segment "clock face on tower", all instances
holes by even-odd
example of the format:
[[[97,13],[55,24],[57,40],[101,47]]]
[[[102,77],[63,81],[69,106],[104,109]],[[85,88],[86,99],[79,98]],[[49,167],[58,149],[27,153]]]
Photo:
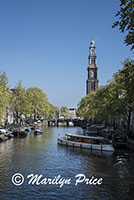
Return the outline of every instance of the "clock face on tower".
[[[94,76],[94,71],[92,69],[90,72],[90,77],[93,78]]]

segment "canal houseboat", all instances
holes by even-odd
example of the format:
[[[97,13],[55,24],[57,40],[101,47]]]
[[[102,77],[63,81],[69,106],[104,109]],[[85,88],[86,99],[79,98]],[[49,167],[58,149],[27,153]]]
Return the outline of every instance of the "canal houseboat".
[[[113,148],[112,144],[110,144],[107,140],[106,141],[104,137],[99,137],[87,136],[79,135],[65,134],[65,137],[60,137],[59,135],[58,140],[58,144],[69,146],[82,148],[86,148],[91,149],[105,151],[114,152],[114,148]]]

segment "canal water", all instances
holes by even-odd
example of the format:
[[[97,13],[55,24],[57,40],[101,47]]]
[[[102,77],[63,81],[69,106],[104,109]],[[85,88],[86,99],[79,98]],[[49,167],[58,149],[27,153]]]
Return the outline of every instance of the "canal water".
[[[0,143],[0,200],[73,200],[121,200],[134,200],[134,153],[129,151],[117,151],[112,155],[90,150],[61,146],[57,145],[57,135],[63,135],[66,133],[83,134],[83,130],[81,128],[73,127],[68,128],[66,127],[56,127],[52,128],[44,128],[44,134],[36,137],[32,132],[25,138],[15,138],[2,143]],[[102,178],[103,180],[102,185],[92,185],[84,183],[84,177],[89,180],[94,177],[95,178]],[[41,176],[37,186],[36,182],[32,185],[28,176],[32,174]],[[54,184],[46,184],[45,180],[42,185],[40,180],[45,179],[52,179]],[[58,181],[61,178],[67,181],[62,187]],[[24,178],[17,176],[15,180],[12,178],[15,173],[20,173]],[[78,175],[80,179],[80,173],[81,175],[81,181],[78,182]],[[12,179],[14,183],[21,184],[17,186],[12,183]],[[57,185],[54,181],[57,177]],[[20,181],[24,181],[22,185]],[[76,180],[78,183],[76,186]]]

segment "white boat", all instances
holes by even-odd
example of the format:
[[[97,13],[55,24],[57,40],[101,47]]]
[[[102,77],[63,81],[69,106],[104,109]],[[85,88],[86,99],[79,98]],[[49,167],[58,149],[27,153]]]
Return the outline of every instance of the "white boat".
[[[104,137],[100,137],[96,136],[98,137],[87,136],[79,135],[65,134],[65,137],[60,137],[59,135],[58,140],[58,144],[69,146],[82,148],[86,148],[91,149],[105,151],[114,152],[114,148],[113,148],[112,144],[108,143],[107,142]]]

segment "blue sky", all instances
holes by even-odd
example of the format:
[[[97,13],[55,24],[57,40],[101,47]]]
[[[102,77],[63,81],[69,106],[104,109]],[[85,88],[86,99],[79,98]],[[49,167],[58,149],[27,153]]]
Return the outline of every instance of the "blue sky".
[[[133,60],[133,54],[130,50],[130,47],[126,47],[123,41],[125,35],[119,32],[118,28],[112,29],[112,23],[116,20],[114,16],[119,9],[120,0],[47,0],[0,0],[0,70],[6,70],[10,87],[13,88],[16,84],[18,80],[22,80],[23,84],[26,88],[33,86],[41,87],[47,95],[50,102],[54,105],[59,107],[65,105],[69,107],[76,107],[82,97],[86,95],[86,86],[89,46],[92,35],[96,41],[96,49],[97,57],[99,82],[100,86],[106,84],[107,80],[111,78],[113,73],[122,67],[121,62],[122,61],[129,57]]]

